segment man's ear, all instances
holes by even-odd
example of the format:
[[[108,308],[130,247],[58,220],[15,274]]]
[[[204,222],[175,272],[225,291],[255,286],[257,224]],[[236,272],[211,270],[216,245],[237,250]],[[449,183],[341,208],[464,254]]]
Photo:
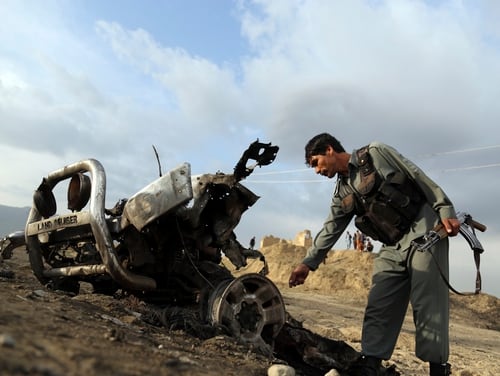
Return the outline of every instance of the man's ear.
[[[330,156],[334,154],[335,152],[332,146],[328,145],[326,149],[325,155]]]

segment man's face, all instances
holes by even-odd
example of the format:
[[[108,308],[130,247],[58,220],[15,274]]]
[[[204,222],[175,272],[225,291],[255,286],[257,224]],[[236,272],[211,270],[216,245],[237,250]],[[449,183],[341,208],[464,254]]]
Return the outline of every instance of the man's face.
[[[324,176],[329,178],[333,178],[337,174],[338,170],[336,154],[334,150],[329,146],[326,151],[325,155],[315,155],[311,156],[310,161],[310,167],[314,168],[316,173]]]

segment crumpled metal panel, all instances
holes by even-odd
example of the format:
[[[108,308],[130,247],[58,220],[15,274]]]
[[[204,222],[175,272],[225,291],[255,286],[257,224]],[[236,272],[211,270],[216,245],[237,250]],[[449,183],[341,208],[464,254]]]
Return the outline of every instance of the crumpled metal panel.
[[[237,182],[233,174],[228,174],[218,173],[216,174],[208,174],[196,175],[192,177],[192,182],[194,198],[197,199],[203,195],[210,184],[224,184],[230,187],[234,186]]]
[[[185,163],[169,171],[168,173],[154,181],[131,197],[127,202],[124,208],[122,220],[122,228],[126,225],[123,221],[130,223],[140,231],[145,226],[157,218],[169,211],[191,200],[193,196],[193,191],[191,183],[190,163]]]

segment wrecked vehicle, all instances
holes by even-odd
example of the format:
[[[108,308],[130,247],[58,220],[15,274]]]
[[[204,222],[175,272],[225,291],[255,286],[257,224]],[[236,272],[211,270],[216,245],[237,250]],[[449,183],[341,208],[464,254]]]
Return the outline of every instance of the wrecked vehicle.
[[[160,177],[129,198],[121,200],[111,209],[105,208],[106,174],[100,162],[94,159],[83,160],[66,166],[47,175],[35,191],[24,231],[18,231],[0,239],[0,260],[9,259],[16,248],[26,247],[32,271],[40,283],[50,289],[78,294],[82,283],[90,284],[96,293],[133,295],[150,304],[139,314],[142,320],[150,324],[181,330],[201,338],[209,338],[220,333],[231,335],[252,349],[291,365],[303,376],[319,376],[335,368],[342,375],[350,375],[349,368],[361,355],[347,343],[323,337],[308,330],[286,312],[283,298],[274,283],[266,277],[267,265],[264,255],[253,248],[252,240],[248,248],[241,245],[234,232],[244,212],[260,198],[240,183],[258,166],[268,165],[275,160],[279,147],[257,141],[244,152],[231,174],[217,173],[192,176],[189,163],[185,163],[163,174],[160,167]],[[261,272],[244,274],[237,278],[222,264],[224,255],[237,269],[246,266],[248,258],[259,259],[263,264]],[[69,213],[59,214],[54,189],[63,181],[68,181],[66,203]],[[393,367],[381,367],[380,375],[395,376],[399,374]],[[0,277],[13,278],[13,271],[7,270]]]
[[[210,324],[223,325],[235,336],[246,342],[273,341],[285,321],[285,308],[280,292],[265,275],[267,266],[263,255],[252,247],[246,249],[237,240],[234,231],[243,213],[260,198],[239,182],[251,174],[255,167],[273,163],[279,147],[257,141],[250,145],[236,165],[232,174],[217,173],[192,176],[189,163],[184,163],[163,175],[160,168],[160,177],[129,198],[120,200],[113,209],[105,209],[106,173],[100,162],[94,159],[83,160],[54,171],[44,178],[34,193],[32,206],[24,232],[16,232],[1,240],[0,251],[2,258],[10,258],[13,249],[25,243],[33,273],[42,284],[50,288],[78,294],[81,282],[91,283],[94,292],[112,294],[120,289],[153,303],[200,307],[204,320]],[[222,256],[226,256],[238,269],[245,266],[248,257],[260,259],[264,264],[261,273],[253,273],[236,278],[221,264]],[[53,191],[58,183],[69,180],[66,203],[69,213],[57,215],[57,204]]]

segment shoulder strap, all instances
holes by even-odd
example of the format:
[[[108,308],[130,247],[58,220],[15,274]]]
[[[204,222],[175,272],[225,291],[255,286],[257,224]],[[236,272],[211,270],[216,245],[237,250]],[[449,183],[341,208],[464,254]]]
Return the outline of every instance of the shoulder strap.
[[[443,280],[450,290],[456,294],[464,296],[475,295],[481,293],[481,276],[479,268],[480,264],[480,252],[474,250],[474,258],[476,266],[476,284],[474,292],[461,292],[452,287],[449,281],[446,277],[435,257],[431,252],[431,254],[435,262],[438,269]]]
[[[372,173],[374,170],[373,162],[368,150],[369,145],[367,145],[357,150],[356,152],[358,159],[358,165],[359,165],[362,176],[366,176]]]

